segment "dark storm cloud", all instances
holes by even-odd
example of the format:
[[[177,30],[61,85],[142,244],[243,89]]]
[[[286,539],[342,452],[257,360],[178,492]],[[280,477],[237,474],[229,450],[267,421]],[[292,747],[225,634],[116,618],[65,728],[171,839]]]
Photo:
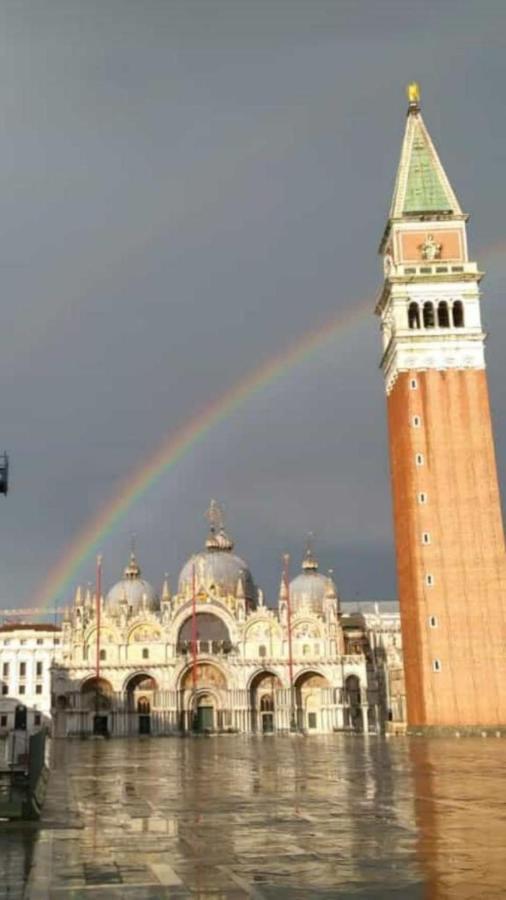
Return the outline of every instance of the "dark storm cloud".
[[[13,488],[2,508],[2,605],[25,604],[68,542],[112,494],[119,480],[156,448],[160,440],[256,366],[335,313],[370,298],[371,315],[252,398],[197,445],[137,503],[104,545],[107,580],[112,580],[123,563],[131,531],[136,531],[144,572],[158,584],[165,570],[175,574],[204,537],[203,512],[210,496],[222,497],[237,545],[272,600],[279,582],[280,554],[287,548],[299,559],[307,530],[315,531],[323,567],[333,567],[345,596],[392,596],[395,589],[383,390],[378,370],[379,340],[372,311],[381,276],[376,251],[388,206],[404,126],[404,83],[416,76],[422,83],[425,116],[464,208],[472,212],[471,247],[484,249],[504,235],[502,186],[505,128],[500,89],[505,77],[504,4],[444,2],[214,2],[52,2],[0,5],[0,199],[2,442],[12,453]],[[500,259],[486,257],[485,316],[491,332],[489,359],[500,463],[506,457],[505,401],[499,393],[503,282]]]

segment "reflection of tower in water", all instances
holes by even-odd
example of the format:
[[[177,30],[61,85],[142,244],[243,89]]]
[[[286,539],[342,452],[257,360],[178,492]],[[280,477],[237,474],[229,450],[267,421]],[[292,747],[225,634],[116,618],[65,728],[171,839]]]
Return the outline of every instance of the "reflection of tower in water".
[[[415,792],[415,810],[418,835],[417,854],[426,887],[426,896],[432,900],[470,900],[479,897],[503,897],[505,880],[504,849],[506,845],[506,821],[504,817],[504,743],[494,738],[485,739],[476,737],[459,740],[412,740],[409,745]]]

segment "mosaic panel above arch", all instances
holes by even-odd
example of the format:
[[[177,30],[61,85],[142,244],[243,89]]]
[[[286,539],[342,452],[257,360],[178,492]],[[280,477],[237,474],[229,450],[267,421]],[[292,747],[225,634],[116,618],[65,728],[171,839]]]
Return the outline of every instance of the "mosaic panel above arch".
[[[161,637],[161,632],[159,628],[149,623],[142,623],[133,627],[129,633],[128,638],[128,643],[147,643],[160,641]]]
[[[208,686],[223,689],[227,689],[227,682],[225,676],[221,670],[210,663],[203,662],[196,665],[196,688],[202,688]],[[181,682],[182,689],[192,689],[194,685],[192,667],[190,667],[183,675]]]

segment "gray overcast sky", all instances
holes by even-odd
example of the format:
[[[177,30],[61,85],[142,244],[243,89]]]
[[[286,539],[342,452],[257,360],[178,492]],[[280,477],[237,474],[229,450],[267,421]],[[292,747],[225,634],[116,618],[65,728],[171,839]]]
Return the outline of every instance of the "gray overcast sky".
[[[471,246],[486,270],[484,314],[490,333],[488,356],[500,471],[504,483],[506,443],[503,347],[506,336],[503,256],[489,248],[506,241],[504,219],[506,5],[503,1],[402,0],[141,0],[0,0],[0,306],[1,443],[12,455],[12,491],[0,505],[1,605],[25,605],[68,544],[115,491],[120,480],[154,451],[161,440],[244,375],[338,311],[370,300],[370,315],[250,399],[212,430],[136,504],[104,543],[106,583],[117,579],[135,531],[143,574],[158,586],[167,570],[175,583],[180,567],[205,538],[204,511],[211,496],[224,501],[229,529],[271,603],[277,595],[282,551],[291,550],[298,565],[307,531],[313,530],[322,567],[333,567],[344,598],[393,597],[395,586],[383,387],[378,367],[380,344],[372,307],[381,279],[377,247],[385,221],[404,127],[406,82],[420,80],[424,115],[461,202],[471,214]],[[94,576],[91,558],[78,574],[83,582]]]

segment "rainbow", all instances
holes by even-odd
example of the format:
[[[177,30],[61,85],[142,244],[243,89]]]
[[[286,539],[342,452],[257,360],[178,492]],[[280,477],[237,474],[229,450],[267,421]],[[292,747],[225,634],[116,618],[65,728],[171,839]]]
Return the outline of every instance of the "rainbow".
[[[305,334],[281,352],[265,361],[174,431],[168,434],[140,468],[130,471],[120,483],[114,494],[77,535],[51,570],[36,595],[34,604],[43,613],[53,609],[68,592],[80,568],[100,547],[102,543],[140,497],[207,435],[210,430],[224,420],[254,394],[284,375],[322,346],[351,329],[373,310],[373,300],[369,298],[339,312],[321,326]],[[506,253],[506,245],[503,238],[480,251],[478,257],[493,262],[496,256],[502,261]]]
[[[35,597],[34,604],[43,613],[54,609],[67,593],[80,568],[100,547],[104,540],[124,517],[135,502],[155,483],[205,437],[210,430],[225,419],[255,393],[284,375],[319,348],[350,329],[373,310],[373,301],[369,299],[339,312],[321,326],[308,332],[281,352],[268,359],[219,396],[202,410],[183,423],[176,431],[168,434],[140,468],[129,472],[121,482],[114,494],[91,519],[68,546],[48,575]]]

